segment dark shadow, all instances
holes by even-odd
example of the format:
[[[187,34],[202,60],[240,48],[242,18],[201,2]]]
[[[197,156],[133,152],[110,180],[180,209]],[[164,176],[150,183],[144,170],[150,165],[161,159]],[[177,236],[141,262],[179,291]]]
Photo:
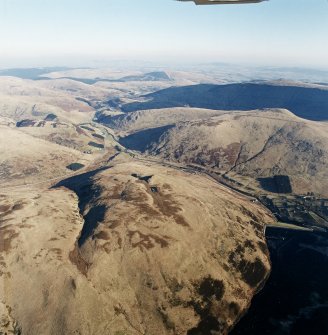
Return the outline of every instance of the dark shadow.
[[[328,244],[328,234],[296,231],[281,229],[267,229],[267,238],[272,266],[271,276],[261,292],[256,295],[248,312],[232,331],[230,335],[270,335],[274,334],[285,335],[321,335],[328,334],[328,284],[328,257],[322,250],[327,250]]]
[[[278,86],[260,83],[241,83],[239,84],[220,85],[208,84],[204,84],[180,87],[173,87],[155,92],[145,96],[148,101],[128,103],[122,106],[123,112],[131,112],[141,110],[180,107],[187,106],[201,108],[229,110],[246,110],[269,108],[285,108],[289,110],[297,116],[311,120],[328,120],[328,90],[324,90],[315,88],[292,86]]]
[[[90,146],[100,149],[104,149],[105,145],[104,147],[104,144],[101,144],[91,141],[87,144]]]
[[[125,137],[120,139],[119,143],[125,147],[132,150],[136,150],[142,152],[144,152],[151,147],[151,144],[158,141],[162,135],[164,133],[168,130],[174,127],[173,125],[170,125],[166,126],[144,130]]]
[[[105,205],[100,205],[94,204],[90,210],[85,214],[85,211],[88,204],[99,197],[101,192],[101,188],[93,182],[93,177],[99,173],[110,168],[111,167],[102,167],[102,168],[69,178],[58,183],[52,188],[65,187],[76,193],[79,199],[78,207],[79,206],[80,213],[84,218],[84,225],[81,232],[81,235],[78,241],[78,245],[81,246],[92,234],[99,224],[99,223],[103,221],[107,209]]]
[[[273,193],[280,193],[287,194],[292,193],[292,188],[289,177],[287,176],[282,175],[278,175],[276,176],[264,178],[257,178],[260,183],[262,189]]]
[[[79,163],[73,163],[65,167],[68,169],[69,169],[73,171],[77,171],[85,167],[83,164]]]
[[[138,174],[133,173],[131,176],[133,176],[135,178],[139,179],[141,181],[145,181],[146,183],[150,183],[149,182],[153,176],[153,175],[146,176],[142,176]]]
[[[32,127],[38,122],[34,120],[25,119],[20,121],[19,120],[16,124],[16,127]]]
[[[55,121],[57,119],[57,115],[56,115],[52,113],[50,114],[49,114],[45,117],[44,121],[50,121],[48,122]]]
[[[96,205],[98,206],[93,206],[89,211],[84,217],[84,223],[80,238],[79,237],[78,243],[79,247],[83,245],[86,240],[90,237],[99,224],[99,223],[104,221],[104,219],[107,207],[104,205]]]
[[[218,320],[214,317],[212,316],[207,316],[206,318],[201,320],[197,326],[197,327],[188,330],[187,335],[212,335],[214,330],[216,332],[220,330],[220,324]]]

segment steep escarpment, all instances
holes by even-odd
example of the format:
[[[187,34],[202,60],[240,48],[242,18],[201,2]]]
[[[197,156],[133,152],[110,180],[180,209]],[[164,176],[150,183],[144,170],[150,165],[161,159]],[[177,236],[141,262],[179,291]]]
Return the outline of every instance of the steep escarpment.
[[[4,304],[10,307],[11,315],[24,334],[75,334],[190,334],[207,333],[226,334],[243,312],[248,308],[251,298],[268,276],[270,265],[263,234],[263,225],[273,220],[265,210],[242,196],[232,193],[206,177],[194,175],[150,163],[129,162],[117,162],[110,168],[102,169],[64,181],[52,190],[38,194],[11,193],[1,196],[1,229],[6,239],[6,249],[1,251],[1,279],[5,281],[4,291],[1,295]]]

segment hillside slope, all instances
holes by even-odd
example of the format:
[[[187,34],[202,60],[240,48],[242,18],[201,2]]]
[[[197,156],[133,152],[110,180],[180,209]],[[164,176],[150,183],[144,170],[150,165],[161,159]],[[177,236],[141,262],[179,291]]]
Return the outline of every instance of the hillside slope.
[[[84,102],[78,100],[69,92],[55,88],[55,83],[51,87],[50,83],[45,84],[38,82],[11,77],[0,77],[0,117],[8,117],[18,121],[25,119],[41,119],[50,114],[56,114],[61,120],[75,123],[91,121],[94,113],[94,109]]]
[[[82,153],[78,151],[55,144],[32,136],[23,132],[18,129],[0,125],[0,184],[3,186],[10,186],[45,181],[49,179],[58,177],[70,173],[65,167],[74,162],[79,161],[82,157]]]
[[[301,193],[311,191],[324,195],[328,195],[327,191],[328,187],[328,124],[309,121],[298,118],[286,110],[266,110],[264,111],[257,111],[230,113],[204,120],[179,123],[173,127],[156,129],[137,132],[121,139],[122,144],[132,149],[138,150],[170,160],[187,163],[192,163],[214,168],[222,173],[233,172],[255,178],[263,178],[275,175],[288,175],[291,179],[294,193]]]
[[[0,276],[4,283],[0,288],[2,325],[6,325],[6,330],[15,328],[25,335],[40,334],[143,334],[147,335],[170,334],[225,334],[249,306],[251,298],[267,277],[270,267],[268,255],[263,234],[263,225],[273,221],[267,211],[243,197],[234,194],[205,177],[193,175],[160,166],[129,161],[71,178],[60,183],[52,190],[37,192],[19,191],[0,195],[0,217],[3,240],[0,244]]]
[[[224,85],[205,84],[179,87],[173,87],[166,89],[144,96],[144,101],[131,103],[123,105],[122,110],[126,112],[159,108],[167,108],[188,106],[191,107],[221,110],[249,110],[267,108],[284,108],[289,110],[299,117],[311,120],[328,120],[328,91],[327,86],[298,84],[295,83],[265,82],[263,83],[243,83]]]
[[[115,130],[119,134],[133,133],[137,131],[159,127],[173,125],[179,122],[183,122],[193,120],[206,119],[213,116],[217,116],[226,113],[225,111],[219,111],[207,109],[189,108],[180,107],[180,108],[155,109],[153,110],[143,110],[115,116],[98,115],[98,121]]]

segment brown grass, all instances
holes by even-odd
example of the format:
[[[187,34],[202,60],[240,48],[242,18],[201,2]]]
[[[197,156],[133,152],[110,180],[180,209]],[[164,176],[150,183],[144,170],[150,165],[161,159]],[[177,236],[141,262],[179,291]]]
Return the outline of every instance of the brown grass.
[[[162,215],[173,218],[177,224],[181,225],[185,227],[190,227],[186,220],[185,219],[180,213],[181,213],[181,209],[179,205],[175,200],[174,202],[172,195],[169,194],[165,194],[161,192],[156,192],[158,193],[151,192],[151,188],[147,185],[147,192],[152,196],[154,203],[155,207],[158,208]]]
[[[91,264],[90,264],[84,260],[77,245],[76,245],[74,249],[69,253],[69,258],[72,263],[75,264],[79,271],[85,276],[87,275],[88,268],[89,268]]]
[[[19,233],[18,233],[13,229],[8,228],[8,226],[6,227],[1,227],[0,230],[0,252],[7,252],[11,250],[13,240],[19,236]]]
[[[9,205],[0,205],[0,213],[4,213],[10,210],[11,208],[11,206]]]
[[[165,239],[162,237],[157,236],[153,234],[144,234],[139,231],[128,231],[128,236],[130,240],[132,247],[138,247],[142,250],[144,248],[149,250],[155,247],[155,244],[158,244],[162,248],[168,247],[169,243],[167,242],[168,237],[166,237],[167,239]],[[133,239],[139,239],[139,241],[137,242],[133,242]]]
[[[104,240],[109,240],[110,238],[109,234],[105,231],[101,231],[97,233],[94,236],[94,238]]]

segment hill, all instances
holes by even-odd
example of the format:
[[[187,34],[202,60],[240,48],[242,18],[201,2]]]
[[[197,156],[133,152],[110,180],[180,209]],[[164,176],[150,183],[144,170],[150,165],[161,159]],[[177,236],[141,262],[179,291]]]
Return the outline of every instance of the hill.
[[[265,238],[266,225],[312,233],[311,228],[321,233],[328,228],[326,199],[328,195],[328,123],[303,119],[286,109],[274,108],[243,110],[257,99],[259,105],[286,104],[298,112],[325,120],[326,89],[321,86],[283,82],[224,85],[197,85],[185,87],[167,87],[207,81],[206,74],[196,73],[186,77],[184,72],[119,71],[92,69],[77,69],[46,74],[49,78],[30,80],[0,76],[0,283],[0,333],[21,335],[48,334],[176,335],[227,334],[248,309],[254,294],[261,289],[269,276],[271,264]],[[234,106],[243,106],[237,110],[230,110]]]
[[[14,327],[23,334],[118,334],[195,334],[213,331],[225,334],[246,310],[253,295],[267,278],[270,267],[267,249],[264,242],[263,223],[273,220],[264,209],[244,198],[233,194],[209,179],[153,164],[146,164],[122,160],[115,163],[111,168],[105,167],[62,181],[49,191],[23,191],[2,194],[0,200],[1,230],[5,240],[1,246],[0,275],[4,281],[5,292],[1,291],[3,324],[9,329]]]
[[[16,68],[6,69],[0,70],[0,76],[11,76],[20,78],[25,79],[32,79],[32,80],[40,78],[40,76],[44,75],[51,72],[62,71],[66,71],[70,69],[71,68],[63,67],[43,67],[41,68]]]
[[[77,100],[76,97],[66,91],[54,89],[54,87],[50,87],[42,86],[42,82],[38,82],[11,77],[0,77],[0,117],[8,117],[18,121],[25,119],[43,119],[49,114],[56,114],[61,120],[74,123],[85,122],[91,120],[95,110],[85,102]]]
[[[111,116],[100,113],[97,115],[98,121],[115,130],[118,134],[133,133],[142,130],[176,124],[176,123],[199,119],[206,119],[210,117],[224,114],[226,111],[219,111],[206,109],[192,108],[180,107],[178,108],[174,108],[147,110],[143,110],[115,116]]]
[[[220,173],[229,174],[235,173],[257,179],[271,177],[275,175],[287,175],[291,180],[293,192],[300,193],[312,191],[327,196],[328,164],[328,125],[324,123],[314,122],[301,119],[286,110],[261,110],[263,111],[236,112],[210,118],[206,120],[198,120],[178,123],[172,126],[166,126],[133,133],[121,139],[121,143],[129,148],[155,155],[167,160],[182,162],[186,164],[195,164],[212,168]]]
[[[321,85],[311,85],[281,82],[261,82],[259,83],[243,83],[224,85],[205,84],[179,87],[172,87],[153,93],[144,96],[144,101],[139,101],[126,104],[121,107],[124,112],[132,112],[132,111],[164,108],[181,107],[187,106],[195,108],[200,108],[220,110],[250,110],[266,108],[283,108],[289,110],[299,117],[311,120],[328,120],[328,91],[327,86]]]
[[[16,128],[0,125],[0,183],[2,187],[19,185],[45,181],[49,179],[60,177],[69,173],[65,166],[82,159],[82,153],[78,151],[55,144],[32,136],[23,132]]]

